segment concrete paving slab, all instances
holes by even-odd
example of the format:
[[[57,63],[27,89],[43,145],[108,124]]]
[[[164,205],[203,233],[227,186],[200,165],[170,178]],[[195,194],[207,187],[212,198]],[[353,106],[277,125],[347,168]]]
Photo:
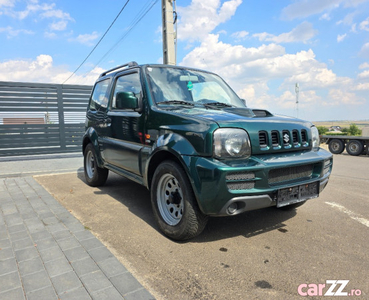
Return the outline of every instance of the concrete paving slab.
[[[17,169],[20,163],[31,166],[30,162],[25,160],[20,162],[9,160],[0,159],[0,287],[0,300],[4,299],[63,299],[125,299],[122,293],[134,295],[137,291],[137,286],[146,300],[155,298],[146,290],[141,285],[100,241],[28,174],[39,174],[53,169],[77,171],[81,164],[81,157],[74,157],[72,165],[50,159],[44,160],[47,164],[34,171],[26,166]],[[119,282],[116,278],[124,273],[131,279],[126,282]],[[32,165],[38,165],[44,163],[39,161],[32,161]],[[60,164],[64,164],[64,168],[60,169]]]

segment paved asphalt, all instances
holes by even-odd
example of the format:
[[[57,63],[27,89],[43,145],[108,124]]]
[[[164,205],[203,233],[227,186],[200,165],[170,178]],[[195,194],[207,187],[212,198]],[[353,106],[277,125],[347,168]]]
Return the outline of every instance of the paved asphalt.
[[[68,155],[7,158],[0,158],[0,300],[36,299],[40,300],[63,299],[144,299],[155,299],[106,247],[91,232],[89,228],[83,225],[51,195],[39,184],[35,181],[31,175],[82,171],[82,155]]]
[[[354,294],[348,298],[369,299],[369,175],[369,156],[354,157],[343,154],[334,156],[333,172],[327,187],[317,199],[313,199],[295,210],[286,211],[273,208],[248,212],[234,217],[210,218],[208,225],[201,235],[187,242],[175,242],[163,236],[155,222],[151,208],[149,192],[141,186],[111,173],[105,187],[93,188],[85,184],[83,174],[58,174],[34,177],[38,182],[98,237],[135,276],[156,298],[173,300],[214,299],[240,300],[247,299],[303,299],[299,292],[306,295],[308,283],[312,286],[324,285],[323,294],[329,294],[330,281],[345,280],[349,281],[343,292]],[[336,299],[341,297],[315,297],[305,297],[311,299]],[[333,291],[338,292],[338,284]]]

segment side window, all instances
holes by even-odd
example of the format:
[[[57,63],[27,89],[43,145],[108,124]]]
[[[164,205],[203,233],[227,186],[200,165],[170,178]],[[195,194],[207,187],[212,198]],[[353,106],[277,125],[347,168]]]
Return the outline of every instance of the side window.
[[[107,91],[110,81],[110,79],[106,79],[95,84],[94,90],[91,97],[90,108],[92,110],[96,110],[102,107],[106,109],[108,102],[108,98]]]
[[[131,74],[124,75],[117,78],[115,87],[114,91],[114,95],[112,103],[112,108],[116,108],[116,97],[117,93],[122,92],[129,92],[133,93],[138,99],[140,97],[141,89],[142,91],[139,73],[129,73]]]

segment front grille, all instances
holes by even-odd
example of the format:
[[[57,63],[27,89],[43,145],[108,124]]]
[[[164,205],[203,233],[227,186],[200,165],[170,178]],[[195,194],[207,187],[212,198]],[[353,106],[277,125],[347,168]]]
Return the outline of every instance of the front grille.
[[[302,130],[301,133],[301,141],[303,145],[307,144],[308,140],[307,139],[307,134],[306,130]]]
[[[272,131],[271,134],[272,146],[274,147],[278,147],[280,145],[279,136],[278,132],[276,131]]]
[[[242,190],[253,189],[255,185],[255,174],[252,172],[231,172],[227,174],[226,175],[226,180],[227,188],[230,190]]]
[[[229,181],[246,180],[253,179],[255,178],[255,174],[251,172],[231,172],[226,175],[226,180]]]
[[[307,179],[311,178],[313,171],[313,165],[311,164],[309,165],[299,166],[295,167],[283,168],[271,170],[269,173],[269,177],[268,182],[271,185],[279,183],[298,180]]]
[[[283,149],[299,148],[303,147],[305,148],[309,147],[307,130],[304,129],[300,130],[294,129],[290,131],[286,130],[281,131],[273,130],[271,132],[263,131],[259,131],[259,145],[261,150],[266,151],[270,149],[275,150]]]
[[[264,131],[260,131],[259,134],[259,144],[261,148],[263,148],[267,147],[268,142],[267,139],[267,133]]]
[[[289,131],[285,130],[283,130],[282,134],[283,144],[285,148],[289,147],[290,145],[290,135]]]
[[[331,171],[331,167],[332,163],[331,160],[327,160],[324,162],[323,171],[323,176],[330,172]]]
[[[255,182],[236,182],[234,183],[230,182],[232,183],[227,183],[227,188],[230,190],[242,190],[253,189],[255,185]]]
[[[293,130],[292,133],[293,139],[293,143],[294,145],[298,145],[299,143],[298,131],[297,130]]]

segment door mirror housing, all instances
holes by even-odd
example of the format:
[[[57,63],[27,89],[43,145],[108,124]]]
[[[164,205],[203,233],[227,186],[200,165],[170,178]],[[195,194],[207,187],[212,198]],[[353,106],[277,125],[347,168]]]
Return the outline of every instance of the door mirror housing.
[[[133,92],[118,92],[116,95],[116,108],[119,109],[130,109],[135,110],[139,109],[139,99],[137,98]]]

